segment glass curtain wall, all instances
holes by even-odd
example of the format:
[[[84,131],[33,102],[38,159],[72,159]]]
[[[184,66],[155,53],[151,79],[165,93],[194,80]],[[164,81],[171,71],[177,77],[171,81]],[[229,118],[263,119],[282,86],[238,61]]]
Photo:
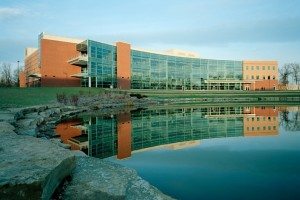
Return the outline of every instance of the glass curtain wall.
[[[116,47],[112,45],[102,43],[90,40],[88,40],[88,73],[91,78],[91,87],[112,88],[110,87],[116,88]]]
[[[131,52],[131,85],[132,89],[155,89],[188,90],[238,90],[242,89],[242,62],[240,61],[218,60],[204,59],[170,56],[133,50]]]

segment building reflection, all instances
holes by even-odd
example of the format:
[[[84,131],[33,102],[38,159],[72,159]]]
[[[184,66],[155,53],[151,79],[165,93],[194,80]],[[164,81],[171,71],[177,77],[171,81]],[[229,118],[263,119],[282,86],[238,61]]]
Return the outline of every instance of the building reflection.
[[[202,139],[249,136],[265,136],[278,135],[278,111],[276,107],[202,107],[198,108],[181,108],[153,110],[140,110],[129,113],[121,113],[115,116],[114,115],[102,117],[87,116],[78,121],[65,122],[58,125],[56,129],[57,132],[65,143],[71,144],[72,149],[86,149],[86,153],[90,156],[104,158],[116,155],[118,159],[122,159],[130,157],[133,151],[142,151],[159,147],[164,146],[170,149],[180,149],[192,146],[198,145]]]
[[[244,120],[244,136],[265,136],[278,135],[279,131],[278,130],[279,126],[278,115],[278,111],[276,107],[253,107],[249,108],[245,107],[244,109],[245,113]]]

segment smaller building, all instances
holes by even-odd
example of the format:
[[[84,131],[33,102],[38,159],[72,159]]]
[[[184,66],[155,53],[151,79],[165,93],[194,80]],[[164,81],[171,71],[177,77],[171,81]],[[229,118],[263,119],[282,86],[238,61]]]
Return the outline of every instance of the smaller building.
[[[276,61],[243,61],[243,70],[244,90],[277,90],[278,88],[278,62]]]

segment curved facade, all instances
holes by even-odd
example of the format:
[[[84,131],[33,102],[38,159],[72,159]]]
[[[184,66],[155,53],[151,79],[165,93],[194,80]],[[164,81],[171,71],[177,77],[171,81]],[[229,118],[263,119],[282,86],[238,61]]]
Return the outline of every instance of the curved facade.
[[[130,44],[122,42],[118,42],[114,45],[107,44],[91,40],[78,40],[51,36],[43,34],[39,41],[40,45],[36,52],[42,52],[38,54],[39,62],[37,73],[27,73],[28,76],[34,76],[42,86],[56,86],[52,83],[58,83],[58,79],[67,86],[97,87],[104,88],[135,89],[187,90],[276,90],[278,87],[278,65],[276,61],[248,61],[226,60],[206,59],[200,58],[190,52],[170,51],[161,53],[132,49]],[[25,65],[25,72],[32,68],[27,55]],[[45,41],[51,42],[51,46],[43,45]],[[27,78],[29,87],[31,79]],[[49,74],[52,80],[54,81],[50,82]]]

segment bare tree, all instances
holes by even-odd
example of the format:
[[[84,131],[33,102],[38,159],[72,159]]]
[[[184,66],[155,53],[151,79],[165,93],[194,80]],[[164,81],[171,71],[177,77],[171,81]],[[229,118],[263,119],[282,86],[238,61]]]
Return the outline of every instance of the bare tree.
[[[17,87],[19,87],[19,82],[20,82],[19,78],[19,74],[21,70],[18,68],[16,68],[13,72],[13,78],[12,76],[13,80],[13,84]]]
[[[287,85],[289,82],[289,77],[291,74],[291,68],[290,64],[284,64],[282,68],[279,71],[280,78],[280,82],[285,85]]]
[[[291,75],[293,79],[294,80],[296,85],[297,85],[297,89],[299,90],[300,73],[300,67],[299,63],[291,63],[290,65],[291,71]]]
[[[7,87],[11,87],[13,84],[13,80],[11,68],[11,65],[7,63],[3,63],[1,67],[1,72],[0,70],[1,78],[1,86]]]

